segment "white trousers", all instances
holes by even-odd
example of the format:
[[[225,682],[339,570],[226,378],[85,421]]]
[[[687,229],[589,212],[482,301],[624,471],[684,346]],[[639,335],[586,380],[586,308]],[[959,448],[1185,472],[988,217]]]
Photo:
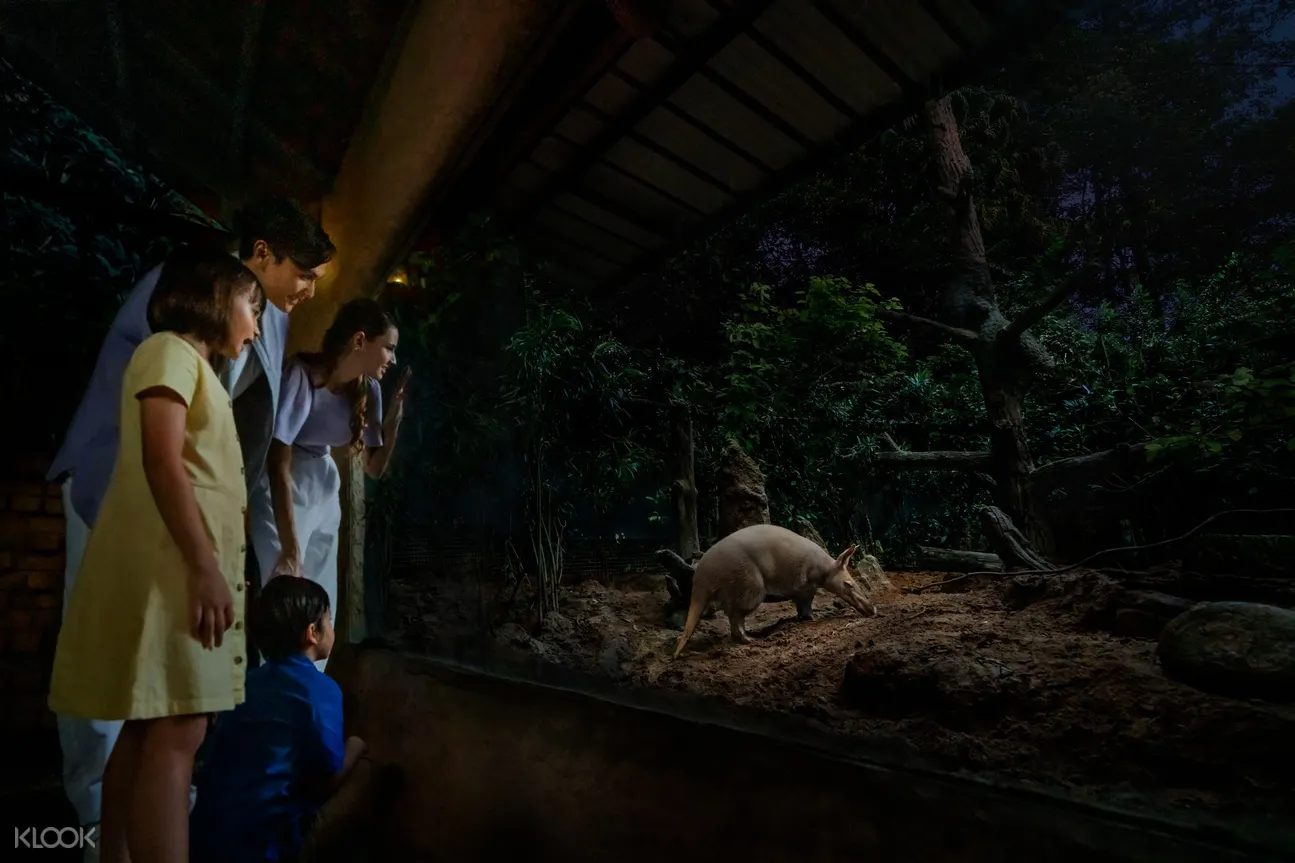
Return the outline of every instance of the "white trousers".
[[[97,826],[101,819],[102,784],[105,767],[123,725],[122,721],[89,720],[80,717],[56,716],[63,759],[63,782],[65,791],[82,827]],[[63,610],[65,616],[91,530],[73,509],[71,497],[73,479],[69,477],[62,485],[62,497],[66,527],[65,576]],[[98,856],[97,840],[94,849],[86,849],[85,863],[96,863]],[[191,786],[190,803],[191,808],[196,797]]]
[[[292,503],[303,576],[321,585],[328,595],[329,606],[335,625],[337,616],[338,550],[341,515],[340,498],[341,484],[340,473],[332,456],[313,457],[294,451],[291,462]],[[261,495],[253,502],[251,516],[251,539],[260,571],[262,588],[268,581],[281,549],[269,495]],[[320,672],[324,671],[327,659],[315,663]]]

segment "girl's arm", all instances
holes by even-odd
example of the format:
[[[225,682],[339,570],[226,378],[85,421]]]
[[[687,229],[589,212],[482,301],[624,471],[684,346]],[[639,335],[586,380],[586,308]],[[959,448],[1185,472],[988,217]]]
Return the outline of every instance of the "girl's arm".
[[[292,481],[291,477],[292,447],[276,439],[272,439],[267,459],[267,468],[273,512],[280,545],[280,554],[270,577],[281,575],[301,576],[300,550],[295,527],[295,519],[292,498]]]
[[[372,478],[377,479],[383,476],[395,447],[399,426],[403,418],[403,412],[406,388],[412,371],[408,366],[404,371],[398,383],[389,408],[382,422],[382,447],[368,447],[365,452],[364,468],[367,475]]]
[[[200,512],[182,457],[188,407],[176,392],[164,387],[153,387],[139,393],[141,420],[143,467],[148,484],[166,528],[178,546],[188,568],[192,634],[208,649],[222,645],[224,631],[232,625],[234,616],[233,597],[218,566],[213,545]]]

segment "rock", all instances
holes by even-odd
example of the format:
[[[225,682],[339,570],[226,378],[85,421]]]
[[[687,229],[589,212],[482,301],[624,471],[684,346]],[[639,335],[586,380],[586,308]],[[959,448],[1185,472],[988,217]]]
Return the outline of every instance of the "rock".
[[[573,631],[574,626],[571,620],[558,612],[551,612],[544,617],[544,632],[559,636],[569,635]]]
[[[1081,609],[1088,615],[1090,606],[1100,606],[1110,601],[1110,595],[1123,589],[1116,582],[1101,573],[1092,570],[1081,569],[1068,572],[1042,575],[1038,574],[1022,574],[1009,577],[1003,583],[1002,600],[1009,608],[1020,610],[1042,601],[1060,600],[1058,607]]]
[[[854,561],[855,570],[865,590],[877,597],[894,591],[893,586],[876,557],[866,554],[856,554]]]
[[[623,678],[626,674],[623,664],[632,661],[633,657],[628,639],[622,634],[610,633],[604,636],[598,655],[598,663],[601,669],[614,678]]]
[[[516,623],[508,622],[500,626],[495,633],[495,640],[502,644],[520,647],[527,647],[530,641],[530,637],[522,626]]]
[[[1285,701],[1295,699],[1295,611],[1261,604],[1238,602],[1214,602],[1199,604],[1171,621],[1160,636],[1157,652],[1162,668],[1168,676],[1199,689],[1237,697],[1256,697]]]
[[[1020,690],[1022,683],[1006,666],[992,659],[952,650],[933,653],[917,653],[888,645],[860,649],[846,665],[841,690],[842,701],[873,711],[890,711],[904,713],[926,709],[968,712],[997,711]]]
[[[1083,625],[1094,628],[1107,630],[1119,636],[1136,638],[1157,639],[1169,621],[1186,612],[1196,604],[1191,600],[1155,591],[1131,590],[1118,589],[1098,596],[1083,616]]]

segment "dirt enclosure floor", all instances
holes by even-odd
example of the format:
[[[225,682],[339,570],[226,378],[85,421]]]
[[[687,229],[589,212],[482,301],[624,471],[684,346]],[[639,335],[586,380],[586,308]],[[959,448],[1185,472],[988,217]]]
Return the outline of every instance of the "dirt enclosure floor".
[[[1079,624],[1081,603],[1065,595],[1014,611],[1003,602],[1001,586],[984,583],[962,593],[902,594],[901,589],[945,579],[943,573],[889,573],[897,591],[880,599],[878,617],[865,619],[831,596],[819,593],[813,621],[795,621],[791,603],[766,604],[746,623],[757,644],[732,645],[722,612],[703,622],[679,661],[669,659],[680,632],[662,614],[666,595],[661,576],[649,572],[609,585],[590,581],[564,588],[561,612],[538,627],[534,618],[494,624],[494,639],[554,662],[609,676],[627,685],[663,687],[719,697],[735,704],[795,714],[814,726],[840,734],[879,737],[954,766],[1056,787],[1104,802],[1248,822],[1288,823],[1295,812],[1295,786],[1288,765],[1295,762],[1295,708],[1210,695],[1166,679],[1156,662],[1154,641],[1087,631]],[[481,618],[504,605],[472,584],[454,584],[428,576],[393,580],[388,603],[393,640],[406,650],[479,628]]]

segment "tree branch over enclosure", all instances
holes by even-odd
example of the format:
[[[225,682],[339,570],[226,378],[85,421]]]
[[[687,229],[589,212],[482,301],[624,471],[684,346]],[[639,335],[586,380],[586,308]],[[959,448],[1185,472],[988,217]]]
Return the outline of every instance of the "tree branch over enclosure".
[[[999,332],[996,338],[1002,340],[1019,340],[1031,328],[1040,322],[1060,306],[1068,298],[1079,291],[1083,283],[1083,279],[1091,273],[1092,267],[1086,266],[1076,272],[1035,303],[1025,309],[1005,327]]]
[[[895,446],[890,451],[878,453],[876,463],[884,469],[895,472],[916,471],[956,471],[977,472],[989,469],[991,465],[991,454],[986,451],[904,451]]]
[[[971,330],[952,326],[935,320],[896,311],[881,309],[876,314],[882,319],[914,329],[926,330],[946,337],[969,350],[974,350],[982,340],[979,334]]]

